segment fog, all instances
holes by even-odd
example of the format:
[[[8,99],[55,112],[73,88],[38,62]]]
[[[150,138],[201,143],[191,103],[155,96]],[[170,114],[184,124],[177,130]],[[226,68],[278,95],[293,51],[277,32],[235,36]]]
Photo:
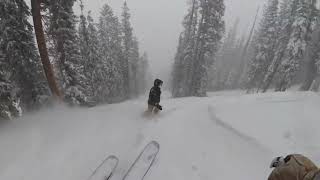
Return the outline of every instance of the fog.
[[[131,12],[134,31],[140,42],[140,48],[142,52],[145,51],[149,54],[150,64],[153,75],[166,80],[169,78],[170,69],[172,64],[178,41],[179,34],[182,30],[181,22],[187,10],[187,0],[129,0],[127,2]],[[227,28],[231,25],[238,16],[241,20],[240,25],[243,33],[247,32],[256,12],[257,7],[263,4],[264,0],[225,0],[226,8],[225,18],[226,20]],[[114,10],[116,14],[120,17],[123,3],[123,0],[83,0],[86,10],[86,11],[91,10],[93,15],[96,19],[98,18],[100,9],[104,3],[108,3]],[[79,13],[79,4],[76,4],[76,12]]]

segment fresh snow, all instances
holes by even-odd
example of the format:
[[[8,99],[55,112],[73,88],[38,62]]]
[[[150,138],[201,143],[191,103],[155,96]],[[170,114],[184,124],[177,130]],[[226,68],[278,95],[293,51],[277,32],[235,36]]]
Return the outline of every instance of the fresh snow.
[[[271,170],[269,164],[274,156],[283,155],[290,153],[302,153],[312,158],[316,163],[320,164],[320,145],[318,140],[320,136],[318,129],[320,113],[320,95],[313,93],[290,92],[284,93],[273,93],[246,95],[239,91],[211,93],[209,98],[187,98],[173,99],[167,98],[161,102],[165,111],[151,119],[143,118],[142,114],[146,107],[145,99],[134,100],[112,105],[100,106],[88,109],[72,109],[59,106],[34,114],[27,115],[22,118],[11,121],[1,122],[0,127],[0,180],[86,180],[100,163],[109,155],[116,155],[120,161],[113,180],[121,180],[123,176],[145,145],[154,139],[160,143],[161,148],[154,165],[147,175],[145,180],[209,180],[218,179],[225,180],[238,179],[243,180],[266,179]]]

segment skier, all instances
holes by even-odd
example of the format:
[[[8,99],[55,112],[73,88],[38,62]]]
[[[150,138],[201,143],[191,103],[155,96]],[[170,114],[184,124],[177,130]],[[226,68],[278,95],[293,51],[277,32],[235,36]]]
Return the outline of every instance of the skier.
[[[278,157],[273,160],[270,166],[270,168],[274,168],[268,179],[269,180],[320,180],[320,171],[318,168],[311,160],[304,156],[299,154],[294,154],[284,157]]]
[[[157,79],[154,81],[154,85],[150,90],[148,102],[148,107],[147,114],[151,114],[153,113],[157,114],[161,109],[162,111],[162,106],[158,103],[160,103],[161,89],[160,89],[163,83],[163,81],[159,79]]]

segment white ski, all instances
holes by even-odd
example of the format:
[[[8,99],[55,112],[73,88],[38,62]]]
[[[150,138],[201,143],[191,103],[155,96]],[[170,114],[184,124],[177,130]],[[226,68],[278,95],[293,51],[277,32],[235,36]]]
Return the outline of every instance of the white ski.
[[[134,162],[125,175],[123,179],[124,180],[143,180],[145,176],[148,172],[152,166],[155,160],[160,148],[160,144],[155,141],[152,141],[146,146]]]
[[[89,180],[110,180],[111,176],[112,177],[117,166],[119,161],[117,157],[115,156],[109,156],[101,163],[91,175],[88,179]]]

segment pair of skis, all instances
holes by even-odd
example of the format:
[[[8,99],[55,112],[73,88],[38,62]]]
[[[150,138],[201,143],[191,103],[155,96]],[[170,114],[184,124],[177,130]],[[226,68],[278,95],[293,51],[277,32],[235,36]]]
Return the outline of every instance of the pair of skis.
[[[156,141],[152,141],[147,145],[145,147],[136,159],[127,172],[124,176],[122,180],[143,180],[146,175],[149,171],[153,164],[160,149],[160,145]],[[110,180],[112,177],[118,165],[119,159],[115,156],[109,156],[102,162],[92,174],[89,178],[88,180]]]

